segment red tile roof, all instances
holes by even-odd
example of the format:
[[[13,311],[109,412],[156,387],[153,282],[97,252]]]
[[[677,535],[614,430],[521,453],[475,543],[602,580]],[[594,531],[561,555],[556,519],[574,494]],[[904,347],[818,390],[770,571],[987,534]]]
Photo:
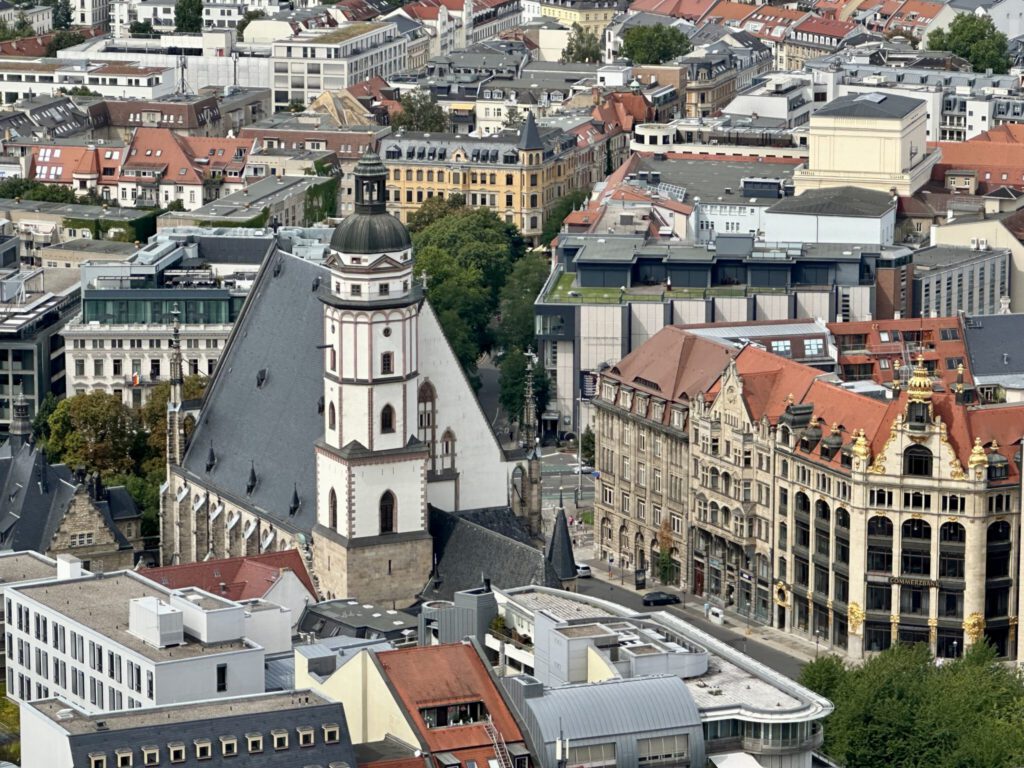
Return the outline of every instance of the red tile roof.
[[[295,549],[285,551],[142,570],[143,575],[171,589],[196,587],[231,600],[261,599],[286,570],[293,572],[313,598],[317,599],[317,591],[307,570],[301,552]]]
[[[418,735],[432,752],[452,752],[463,762],[468,759],[476,760],[478,765],[486,765],[495,758],[495,751],[483,723],[451,727],[428,728],[421,714],[421,709],[465,703],[481,702],[495,727],[507,743],[521,742],[523,738],[514,718],[497,689],[489,671],[472,645],[462,643],[408,648],[377,653],[376,658],[387,681],[396,693]]]
[[[731,0],[721,0],[706,11],[700,20],[701,23],[710,22],[724,23],[741,21],[757,10],[757,6],[745,3],[735,2]]]
[[[1024,184],[1024,126],[1015,124],[1004,124],[963,142],[937,142],[942,154],[940,161],[933,167],[932,180],[943,183],[948,170],[972,170],[978,173],[978,190],[983,193],[1000,186],[1019,186]]]
[[[801,32],[842,39],[859,26],[856,22],[811,17],[793,26],[793,32]]]
[[[644,12],[669,16],[694,21],[700,19],[718,0],[634,0],[629,9],[630,13]]]

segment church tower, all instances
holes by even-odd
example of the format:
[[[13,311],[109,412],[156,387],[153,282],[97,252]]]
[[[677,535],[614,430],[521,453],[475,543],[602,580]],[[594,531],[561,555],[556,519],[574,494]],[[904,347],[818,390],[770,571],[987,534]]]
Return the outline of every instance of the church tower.
[[[386,211],[387,170],[377,155],[368,151],[354,169],[356,211],[339,224],[332,237],[328,260],[329,277],[316,289],[323,306],[323,340],[324,432],[317,446],[317,524],[313,532],[315,557],[322,590],[334,598],[351,597],[366,601],[407,604],[420,592],[431,569],[432,545],[427,528],[426,490],[428,447],[416,438],[419,337],[422,290],[414,281],[412,243],[406,227]]]

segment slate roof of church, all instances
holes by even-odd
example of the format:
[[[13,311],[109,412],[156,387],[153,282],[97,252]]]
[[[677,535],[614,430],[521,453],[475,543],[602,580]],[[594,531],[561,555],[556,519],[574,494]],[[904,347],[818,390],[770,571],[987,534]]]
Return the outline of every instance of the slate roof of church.
[[[182,462],[185,470],[204,486],[248,509],[254,509],[286,530],[309,533],[315,523],[315,443],[323,434],[323,419],[319,404],[323,395],[321,351],[317,347],[324,309],[312,287],[315,281],[329,277],[326,268],[278,250],[263,263],[204,398],[201,413]],[[257,485],[251,494],[245,493],[251,466],[255,466]],[[295,515],[288,513],[295,488],[301,502]],[[212,470],[205,471],[211,444],[216,460]],[[257,383],[257,372],[266,370],[266,378],[261,387]]]
[[[495,586],[503,588],[532,585],[539,585],[560,588],[562,583],[557,572],[541,550],[532,545],[518,518],[508,508],[497,508],[454,514],[430,507],[429,530],[434,542],[436,574],[426,585],[420,596],[426,600],[443,599],[452,600],[455,592],[482,586],[484,578],[489,578]]]

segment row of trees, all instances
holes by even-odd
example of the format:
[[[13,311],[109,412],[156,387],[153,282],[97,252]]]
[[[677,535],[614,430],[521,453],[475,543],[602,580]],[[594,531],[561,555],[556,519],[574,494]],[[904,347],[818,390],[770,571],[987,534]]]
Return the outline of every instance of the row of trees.
[[[168,382],[162,382],[153,387],[148,400],[141,409],[133,409],[123,404],[120,397],[100,391],[77,395],[58,401],[50,393],[41,403],[33,423],[33,430],[37,445],[45,451],[50,461],[101,472],[107,486],[124,484],[143,512],[143,536],[156,535],[159,506],[159,487],[166,477],[166,411],[170,387]],[[202,376],[189,376],[183,381],[185,399],[201,398],[208,380]]]
[[[858,666],[849,666],[835,656],[824,657],[805,665],[800,682],[834,702],[835,712],[824,722],[824,752],[837,764],[852,767],[897,766],[904,768],[1015,768],[1024,763],[1024,683],[1016,670],[999,663],[994,649],[983,642],[971,646],[961,658],[937,664],[926,645],[896,645]]]

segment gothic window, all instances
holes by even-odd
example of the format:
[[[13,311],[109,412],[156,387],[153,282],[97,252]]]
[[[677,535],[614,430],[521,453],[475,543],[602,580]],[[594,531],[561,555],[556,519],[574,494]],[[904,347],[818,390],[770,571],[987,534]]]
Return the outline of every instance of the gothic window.
[[[910,476],[915,476],[930,477],[932,473],[933,456],[930,450],[924,446],[914,445],[907,448],[903,453],[904,474]]]
[[[436,414],[436,391],[430,382],[425,382],[419,387],[418,394],[417,436],[419,440],[429,447],[430,457],[430,469],[435,470],[436,453],[435,438]]]
[[[441,444],[441,470],[454,469],[455,451],[455,434],[449,429],[443,433]]]
[[[390,491],[386,491],[381,498],[379,507],[380,517],[380,534],[395,533],[395,499],[394,494]]]
[[[337,498],[335,490],[332,488],[329,492],[328,506],[329,516],[329,526],[332,530],[337,531],[338,524],[337,515]]]
[[[390,405],[385,405],[381,412],[381,433],[392,433],[395,431],[394,418],[394,408]]]
[[[335,406],[332,401],[329,406],[328,413],[328,423],[329,429],[333,430],[336,429],[336,410]]]

